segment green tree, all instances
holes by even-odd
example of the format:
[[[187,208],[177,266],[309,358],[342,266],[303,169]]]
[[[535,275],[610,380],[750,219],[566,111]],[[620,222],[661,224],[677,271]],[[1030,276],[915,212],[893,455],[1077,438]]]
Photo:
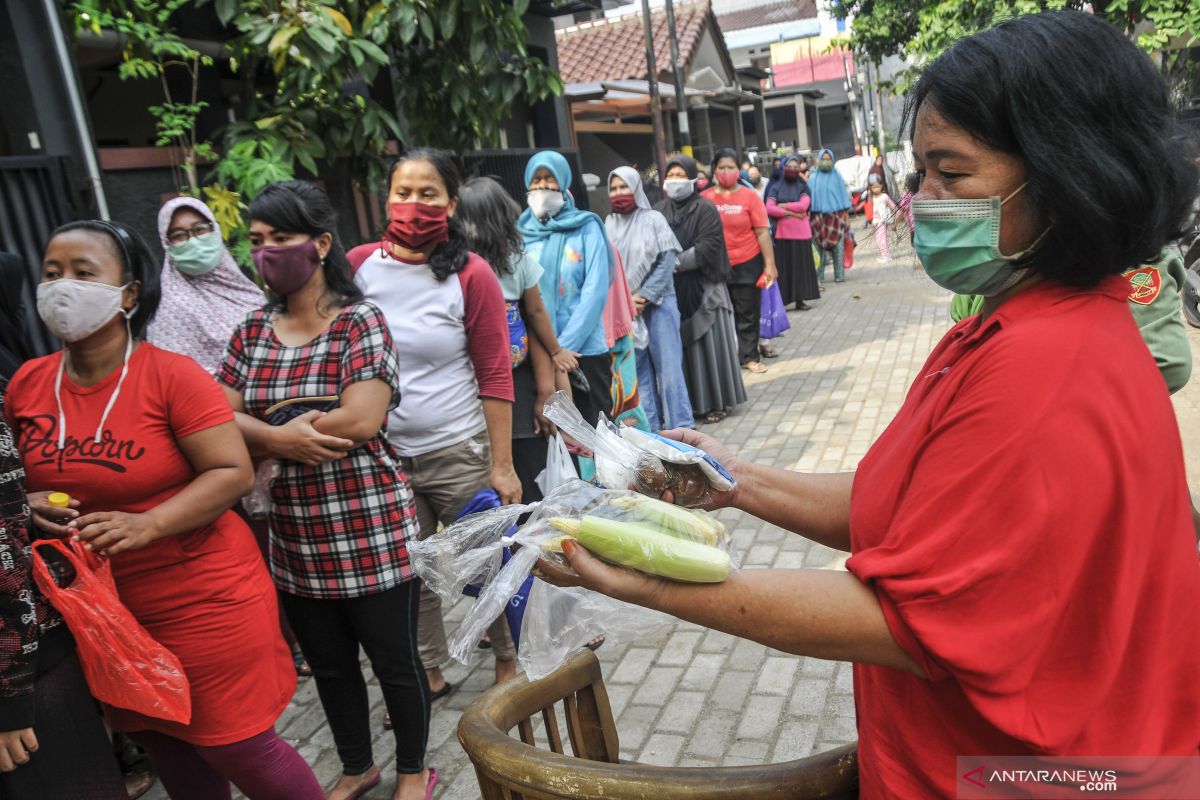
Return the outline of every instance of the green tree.
[[[877,63],[887,56],[898,55],[910,60],[914,66],[900,75],[896,83],[900,91],[908,87],[922,65],[933,59],[960,39],[1013,17],[1048,10],[1080,9],[1089,4],[1095,13],[1118,26],[1143,49],[1160,57],[1164,73],[1179,90],[1177,100],[1186,101],[1195,77],[1196,61],[1188,49],[1200,44],[1200,4],[1192,0],[1115,0],[1086,3],[1076,0],[938,0],[934,2],[917,2],[913,0],[833,0],[832,11],[838,17],[853,17],[850,45],[859,54]]]

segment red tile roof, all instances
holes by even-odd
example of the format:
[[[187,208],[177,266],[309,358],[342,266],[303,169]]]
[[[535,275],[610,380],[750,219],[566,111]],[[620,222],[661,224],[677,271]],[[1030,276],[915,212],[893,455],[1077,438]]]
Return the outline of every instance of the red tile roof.
[[[718,19],[722,31],[728,32],[791,21],[816,18],[818,15],[814,0],[781,0],[775,2],[738,10],[719,15]]]
[[[638,13],[611,19],[603,19],[559,29],[556,36],[560,77],[566,83],[577,83],[648,78],[643,17]],[[683,65],[690,63],[693,54],[704,33],[706,24],[717,24],[705,0],[697,3],[677,3],[675,7],[676,27],[680,59]],[[651,13],[656,65],[660,75],[670,75],[671,65],[670,50],[665,10]],[[722,40],[720,32],[716,30],[717,39]]]

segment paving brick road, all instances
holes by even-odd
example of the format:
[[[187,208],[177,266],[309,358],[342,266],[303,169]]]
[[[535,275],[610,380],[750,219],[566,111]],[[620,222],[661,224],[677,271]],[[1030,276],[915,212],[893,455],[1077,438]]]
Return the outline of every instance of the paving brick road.
[[[949,326],[948,295],[922,276],[909,251],[887,265],[878,264],[870,237],[860,234],[859,262],[844,284],[833,285],[811,312],[791,313],[793,328],[777,345],[781,353],[767,374],[747,378],[749,402],[728,419],[704,430],[735,447],[743,457],[802,471],[831,472],[852,469],[898,409],[907,388],[932,347]],[[831,748],[856,739],[850,664],[794,657],[724,634],[680,623],[655,638],[622,645],[607,644],[598,651],[618,727],[623,758],[654,764],[682,766],[747,765],[789,760]],[[460,713],[491,681],[491,656],[480,650],[470,669],[454,664],[446,676],[460,688],[434,705],[428,759],[443,775],[438,798],[456,800],[479,797],[475,775],[454,734]],[[735,512],[720,512],[747,566],[841,568],[845,555]],[[294,743],[328,786],[340,769],[312,682],[306,680],[280,722],[281,735]],[[1188,433],[1200,434],[1200,384],[1199,380],[1175,397],[1186,446]],[[391,762],[390,736],[380,730],[375,742],[377,760],[388,774]],[[1200,486],[1200,448],[1188,449],[1192,486]],[[448,612],[447,626],[454,627],[468,608],[465,600]],[[367,797],[390,799],[393,783],[387,780]],[[376,721],[384,711],[377,686],[370,687]],[[1200,353],[1200,331],[1191,331],[1194,352]],[[166,798],[159,787],[149,797]]]

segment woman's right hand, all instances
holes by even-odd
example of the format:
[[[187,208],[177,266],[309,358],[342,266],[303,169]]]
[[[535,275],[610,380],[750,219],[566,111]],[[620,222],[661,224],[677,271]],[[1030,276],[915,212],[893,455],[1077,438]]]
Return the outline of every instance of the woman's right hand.
[[[552,356],[552,360],[557,371],[561,373],[567,373],[579,367],[578,364],[577,354],[562,347],[559,351]]]
[[[679,441],[702,450],[721,464],[740,485],[742,478],[740,461],[732,451],[712,437],[691,429],[674,429],[659,433],[665,438]],[[694,507],[705,510],[713,510],[734,506],[739,488],[737,486],[726,492],[713,492],[707,502]],[[667,502],[674,502],[674,496],[668,491],[660,498]]]
[[[62,508],[50,505],[48,499],[50,491],[27,493],[27,502],[30,507],[34,523],[38,530],[54,538],[63,538],[73,533],[67,526],[70,521],[78,517],[79,513],[76,509],[80,506],[80,502],[74,498],[70,499],[69,508]]]
[[[342,459],[354,447],[354,442],[348,439],[322,434],[313,427],[312,422],[325,414],[325,412],[313,410],[294,418],[287,423],[274,429],[271,447],[271,455],[313,466]]]

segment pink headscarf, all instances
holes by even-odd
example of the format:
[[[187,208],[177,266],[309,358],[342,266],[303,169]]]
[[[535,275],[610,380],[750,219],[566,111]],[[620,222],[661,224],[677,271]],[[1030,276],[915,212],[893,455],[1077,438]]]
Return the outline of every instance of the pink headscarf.
[[[165,202],[158,215],[158,228],[162,245],[166,254],[161,277],[161,300],[158,310],[147,331],[147,341],[161,348],[191,357],[213,375],[222,361],[234,330],[249,312],[263,306],[266,301],[263,292],[243,274],[226,248],[218,267],[196,278],[187,276],[175,269],[166,235],[175,211],[185,207],[194,210],[214,225],[216,235],[221,236],[220,227],[208,206],[197,198],[179,197]]]

